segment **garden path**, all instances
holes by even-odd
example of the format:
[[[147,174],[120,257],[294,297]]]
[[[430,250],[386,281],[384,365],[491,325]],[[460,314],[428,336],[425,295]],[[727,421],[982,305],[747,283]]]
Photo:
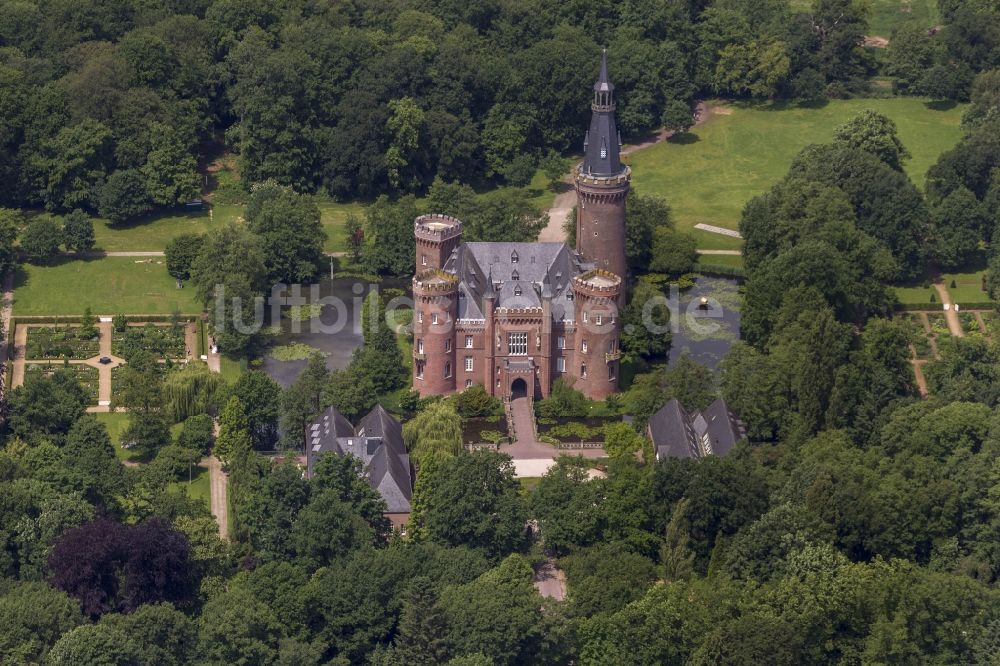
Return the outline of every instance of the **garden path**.
[[[555,563],[552,558],[548,558],[539,566],[535,572],[534,579],[534,585],[542,597],[554,599],[558,601],[564,600],[566,595],[566,578],[564,572],[556,567]]]
[[[27,339],[27,326],[20,326],[15,330],[14,347],[10,356],[14,363],[10,388],[12,389],[23,384],[25,377],[25,354]]]
[[[213,455],[202,459],[199,464],[209,469],[210,489],[210,506],[212,515],[216,518],[219,528],[219,534],[222,539],[229,540],[227,491],[228,477],[223,471],[220,460]]]
[[[910,360],[913,368],[915,379],[920,394],[922,398],[927,398],[929,394],[928,387],[923,371],[923,367],[927,362],[927,360],[914,358]]]
[[[527,398],[517,398],[510,401],[509,406],[513,420],[515,439],[513,444],[501,447],[500,451],[512,457],[515,469],[515,478],[529,478],[543,476],[555,463],[555,459],[561,455],[576,455],[586,458],[595,459],[605,457],[604,449],[561,450],[551,445],[537,441],[535,434],[534,417],[531,404]]]
[[[742,253],[738,250],[720,250],[700,249],[695,251],[700,255],[713,256],[740,256]]]
[[[4,339],[0,340],[0,395],[5,389],[4,383],[6,378],[6,370],[9,359],[8,354],[7,335],[9,328],[12,315],[14,284],[14,272],[10,271],[3,279],[2,298],[2,304],[0,304],[0,329]]]
[[[943,305],[948,303],[949,307],[944,311],[945,316],[951,335],[957,337],[964,337],[964,333],[957,312],[955,312],[950,294],[947,288],[942,282],[938,281],[933,284]]]

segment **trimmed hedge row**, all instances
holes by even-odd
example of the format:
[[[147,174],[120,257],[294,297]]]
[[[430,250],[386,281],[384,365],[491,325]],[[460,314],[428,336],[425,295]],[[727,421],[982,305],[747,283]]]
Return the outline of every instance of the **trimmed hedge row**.
[[[745,268],[741,267],[707,263],[697,263],[694,269],[697,273],[708,276],[725,277],[744,279],[746,276]]]
[[[937,303],[915,304],[911,303],[909,304],[898,304],[895,308],[896,311],[909,312],[915,311],[938,312],[944,312],[941,304]],[[997,304],[993,302],[959,302],[960,312],[963,310],[996,310]]]

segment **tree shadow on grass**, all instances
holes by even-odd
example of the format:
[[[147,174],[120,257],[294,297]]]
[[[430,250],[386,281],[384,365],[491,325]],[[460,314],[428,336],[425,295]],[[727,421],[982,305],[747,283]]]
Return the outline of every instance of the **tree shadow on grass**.
[[[677,133],[670,137],[667,142],[682,145],[688,145],[696,143],[700,141],[700,137],[696,133],[690,132]]]
[[[925,103],[925,107],[929,110],[938,111],[946,111],[954,109],[957,105],[956,100],[933,100]]]

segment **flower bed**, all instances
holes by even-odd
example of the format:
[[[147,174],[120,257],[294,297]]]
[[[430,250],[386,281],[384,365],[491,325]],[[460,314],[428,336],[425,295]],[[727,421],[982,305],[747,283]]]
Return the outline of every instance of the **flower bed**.
[[[927,315],[933,333],[938,340],[943,340],[951,337],[946,318],[944,314],[939,312],[935,312]]]
[[[27,329],[28,333],[26,344],[26,359],[35,360],[58,359],[67,358],[73,360],[81,360],[95,357],[99,352],[99,339],[97,335],[84,337],[82,328],[78,326],[66,326],[36,327],[32,326]]]
[[[975,315],[973,312],[960,311],[958,315],[962,328],[966,335],[981,335],[982,333]]]
[[[140,326],[126,326],[125,331],[115,331],[112,336],[112,353],[116,356],[128,358],[138,351],[143,350],[150,352],[155,358],[168,358],[181,359],[185,357],[185,336],[183,326],[158,326],[150,323]]]
[[[25,385],[37,379],[50,376],[58,370],[68,370],[85,390],[92,405],[96,405],[98,401],[99,377],[98,369],[84,364],[53,364],[27,363],[25,370]]]

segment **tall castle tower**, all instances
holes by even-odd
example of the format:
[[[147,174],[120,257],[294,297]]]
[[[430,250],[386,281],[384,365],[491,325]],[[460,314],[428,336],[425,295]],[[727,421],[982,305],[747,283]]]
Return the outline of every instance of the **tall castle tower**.
[[[608,78],[606,50],[602,55],[600,72],[594,87],[591,123],[584,142],[584,161],[575,169],[575,187],[578,199],[576,237],[576,250],[586,259],[595,263],[596,267],[619,276],[624,283],[627,276],[627,265],[625,249],[625,224],[626,198],[630,188],[631,170],[620,162],[621,141],[615,118],[614,87]]]

